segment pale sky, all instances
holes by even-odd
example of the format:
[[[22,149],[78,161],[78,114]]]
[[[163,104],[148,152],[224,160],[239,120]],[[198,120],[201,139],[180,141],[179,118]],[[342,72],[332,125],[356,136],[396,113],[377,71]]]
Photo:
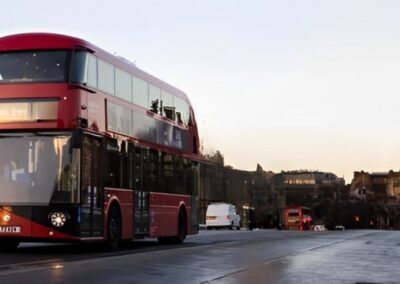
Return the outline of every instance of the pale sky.
[[[0,36],[24,32],[54,32],[80,37],[108,51],[135,61],[138,67],[184,91],[191,98],[205,151],[221,150],[228,165],[245,170],[255,170],[257,162],[266,170],[274,171],[302,169],[330,171],[350,182],[354,170],[377,171],[400,170],[400,76],[400,0],[337,0],[333,1],[317,0],[268,1],[264,0],[133,0],[96,1],[14,0],[1,3]]]

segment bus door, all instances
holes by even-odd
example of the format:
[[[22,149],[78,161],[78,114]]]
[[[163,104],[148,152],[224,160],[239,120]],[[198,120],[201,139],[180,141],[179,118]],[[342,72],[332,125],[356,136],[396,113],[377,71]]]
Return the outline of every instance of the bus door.
[[[149,192],[145,189],[144,184],[144,167],[148,160],[147,149],[135,147],[134,152],[134,157],[133,161],[134,169],[133,173],[134,181],[133,185],[134,193],[134,219],[133,217],[134,225],[134,234],[136,238],[144,237],[144,236],[149,234]]]
[[[101,160],[103,144],[101,139],[93,136],[85,135],[84,134],[82,144],[82,178],[81,201],[82,218],[81,219],[81,233],[82,237],[98,237],[103,235],[102,228],[102,204],[103,200],[102,179],[101,180],[102,174],[101,165],[103,164]]]

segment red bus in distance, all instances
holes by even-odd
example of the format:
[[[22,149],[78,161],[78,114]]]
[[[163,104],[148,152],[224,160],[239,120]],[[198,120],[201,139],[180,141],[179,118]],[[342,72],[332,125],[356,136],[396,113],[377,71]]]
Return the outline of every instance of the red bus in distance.
[[[289,206],[284,209],[284,229],[289,230],[310,230],[311,228],[312,217],[311,216],[311,209],[307,207],[297,206]]]
[[[141,70],[127,60],[113,55],[83,40],[68,36],[42,33],[32,33],[7,36],[0,38],[0,244],[5,251],[16,249],[20,242],[66,242],[105,241],[111,248],[116,248],[121,241],[147,237],[156,238],[162,243],[181,243],[188,234],[198,233],[198,209],[197,200],[198,184],[199,138],[193,109],[185,93]]]

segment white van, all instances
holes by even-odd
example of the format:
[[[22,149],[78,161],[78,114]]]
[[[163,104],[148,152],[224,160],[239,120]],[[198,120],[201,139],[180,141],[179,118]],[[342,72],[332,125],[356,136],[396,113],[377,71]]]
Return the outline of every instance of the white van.
[[[207,229],[216,228],[220,228],[225,227],[231,229],[236,228],[240,231],[240,217],[237,213],[234,205],[226,203],[213,203],[208,205],[206,215],[206,225]]]

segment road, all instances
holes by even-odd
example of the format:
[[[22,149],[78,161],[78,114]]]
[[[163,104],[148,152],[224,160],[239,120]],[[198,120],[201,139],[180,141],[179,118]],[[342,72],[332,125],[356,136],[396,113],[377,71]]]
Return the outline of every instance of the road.
[[[154,241],[138,241],[126,244],[117,252],[104,252],[99,245],[43,245],[25,244],[13,254],[0,253],[0,283],[175,283],[209,283],[213,284],[232,283],[400,283],[400,272],[398,268],[400,256],[400,232],[364,230],[357,231],[307,232],[269,230],[249,231],[201,231],[199,235],[188,237],[184,245],[161,246]]]

